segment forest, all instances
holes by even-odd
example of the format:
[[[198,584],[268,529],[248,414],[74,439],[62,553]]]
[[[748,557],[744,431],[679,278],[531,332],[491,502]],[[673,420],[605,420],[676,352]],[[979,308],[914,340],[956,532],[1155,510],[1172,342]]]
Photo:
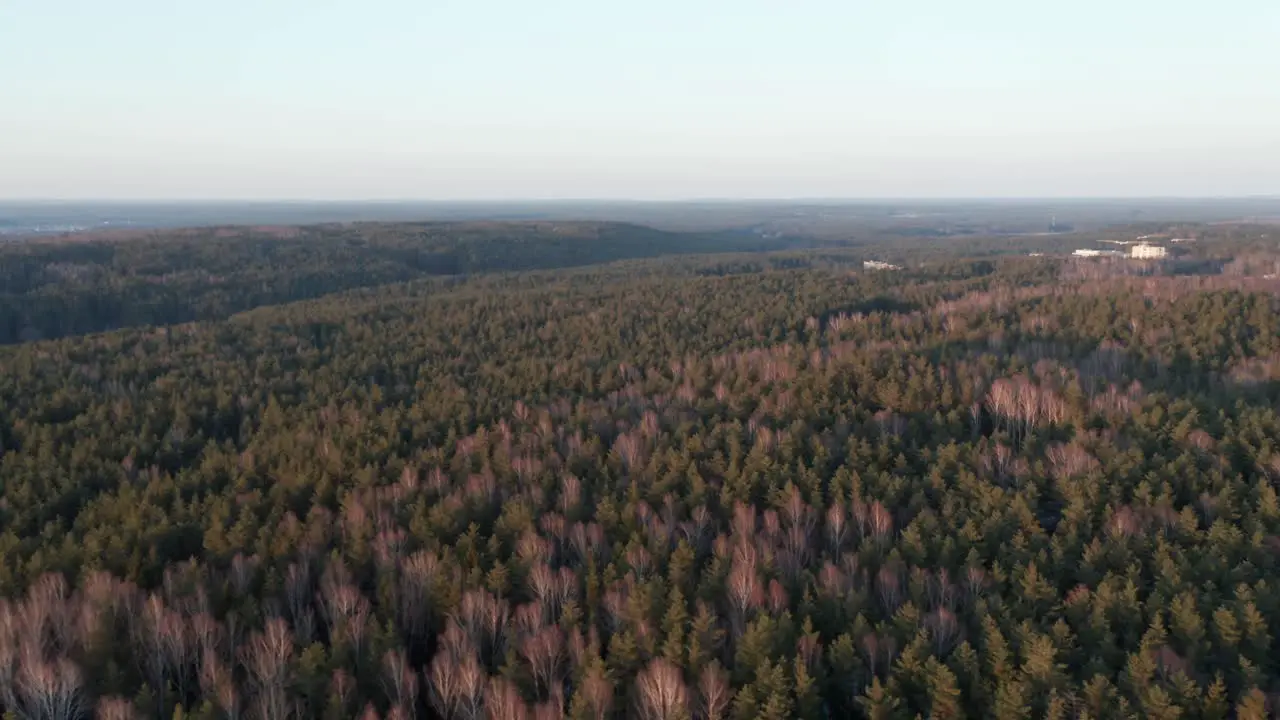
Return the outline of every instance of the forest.
[[[215,227],[135,231],[119,237],[86,234],[63,240],[0,243],[0,344],[67,336],[140,325],[163,325],[199,320],[218,320],[251,308],[313,298],[350,289],[391,284],[416,279],[576,266],[626,259],[692,253],[782,250],[792,243],[728,230],[678,234],[625,223],[580,222],[468,223],[349,223],[294,227]]]
[[[1078,260],[1065,255],[1093,237],[912,239],[777,244],[741,233],[691,235],[609,224],[474,223],[180,231],[106,242],[37,241],[0,245],[0,711],[5,719],[717,720],[863,718],[1275,718],[1280,705],[1280,234],[1251,226],[1197,226],[1189,246],[1164,262]],[[902,264],[901,270],[865,270],[873,256]]]

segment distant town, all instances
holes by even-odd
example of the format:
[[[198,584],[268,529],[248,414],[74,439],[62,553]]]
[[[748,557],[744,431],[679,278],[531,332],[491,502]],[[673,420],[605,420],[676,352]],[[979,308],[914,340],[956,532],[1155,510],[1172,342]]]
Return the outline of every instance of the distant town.
[[[1132,240],[1103,240],[1099,242],[1115,246],[1117,248],[1082,248],[1074,250],[1073,255],[1079,257],[1125,257],[1142,260],[1153,259],[1163,259],[1169,255],[1169,248],[1160,241],[1171,244],[1195,242],[1195,238],[1170,238],[1166,239],[1153,235],[1144,235]]]

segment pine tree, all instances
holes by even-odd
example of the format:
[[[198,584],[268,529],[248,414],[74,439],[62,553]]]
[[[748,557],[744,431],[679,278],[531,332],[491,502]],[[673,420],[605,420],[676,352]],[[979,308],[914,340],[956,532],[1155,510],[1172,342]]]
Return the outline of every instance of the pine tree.
[[[840,710],[852,711],[853,707],[844,707],[843,703],[847,702],[858,695],[858,690],[869,680],[868,673],[860,661],[854,646],[852,638],[847,632],[837,637],[827,650],[827,663],[828,671],[823,694],[842,704]]]
[[[768,667],[775,650],[775,622],[767,615],[761,615],[751,622],[737,644],[734,661],[734,671],[738,682],[745,682],[752,678],[759,678],[763,668]]]
[[[1056,663],[1056,650],[1050,636],[1032,632],[1031,636],[1023,639],[1023,660],[1022,669],[1026,676],[1036,684],[1038,690],[1046,690],[1055,683],[1064,666]]]
[[[1249,690],[1242,698],[1236,707],[1236,720],[1267,720],[1266,699],[1264,693],[1255,687]]]
[[[1182,709],[1173,700],[1164,689],[1154,684],[1146,690],[1140,704],[1144,716],[1153,720],[1174,720],[1182,715]]]
[[[694,674],[700,673],[702,668],[715,657],[720,648],[723,631],[718,625],[716,616],[709,606],[699,601],[696,613],[692,621],[687,648],[688,668]]]
[[[961,643],[951,655],[948,661],[956,676],[970,706],[971,707],[985,703],[985,694],[980,660],[978,655],[969,642],[965,641]]]
[[[1214,631],[1218,641],[1224,650],[1235,650],[1239,645],[1241,638],[1241,632],[1235,614],[1225,607],[1220,607],[1213,613],[1213,621]]]
[[[1206,720],[1224,720],[1228,715],[1230,707],[1227,697],[1227,689],[1220,672],[1205,692],[1200,707],[1200,717]]]
[[[1018,597],[1022,603],[1025,603],[1031,613],[1035,616],[1042,614],[1048,603],[1057,597],[1057,593],[1039,571],[1037,565],[1033,562],[1028,564],[1019,579],[1019,590]]]
[[[1265,658],[1271,646],[1271,640],[1266,621],[1252,601],[1246,601],[1241,605],[1240,613],[1242,630],[1244,637],[1243,644],[1254,660],[1260,660]]]
[[[878,678],[873,678],[871,685],[858,702],[868,720],[891,720],[897,717],[900,701],[889,692],[880,682]]]
[[[797,656],[794,661],[794,688],[796,712],[795,717],[805,720],[820,720],[822,712],[822,701],[818,684],[810,674],[807,666],[803,659]]]
[[[1010,670],[1009,664],[1010,652],[1007,642],[992,616],[988,615],[982,618],[983,627],[982,640],[984,660],[988,676],[993,681],[997,681],[1004,677]]]
[[[1044,720],[1067,720],[1069,717],[1069,710],[1067,701],[1059,695],[1055,689],[1049,693],[1044,714]]]
[[[1029,717],[1031,712],[1027,683],[1014,679],[1005,679],[997,681],[993,714],[996,720],[1021,720]]]
[[[1129,655],[1124,674],[1124,687],[1130,699],[1136,702],[1140,703],[1151,683],[1155,672],[1155,663],[1150,652],[1140,649]]]
[[[732,720],[753,720],[761,714],[761,700],[757,696],[757,686],[753,683],[749,683],[738,690],[734,697],[732,708]]]
[[[315,709],[323,707],[327,695],[325,685],[332,671],[327,666],[328,657],[324,645],[318,642],[306,648],[298,657],[295,683],[308,706]]]
[[[683,594],[677,586],[671,590],[662,624],[665,639],[662,648],[662,655],[673,664],[679,667],[684,667],[685,663],[686,641],[686,629],[689,621],[688,614]]]
[[[961,694],[954,675],[948,667],[932,657],[926,663],[924,671],[929,707],[929,716],[941,720],[964,717],[960,701]]]
[[[763,699],[759,717],[768,720],[785,720],[795,716],[791,684],[785,664],[766,661],[757,674],[756,684],[759,689],[756,694]]]
[[[610,639],[607,657],[611,676],[622,678],[630,678],[639,669],[642,661],[640,650],[634,636],[630,630],[624,630]]]
[[[1196,605],[1194,595],[1189,591],[1183,591],[1176,596],[1171,605],[1170,614],[1173,636],[1180,644],[1185,655],[1190,658],[1195,658],[1199,653],[1205,637],[1205,631],[1202,617]]]

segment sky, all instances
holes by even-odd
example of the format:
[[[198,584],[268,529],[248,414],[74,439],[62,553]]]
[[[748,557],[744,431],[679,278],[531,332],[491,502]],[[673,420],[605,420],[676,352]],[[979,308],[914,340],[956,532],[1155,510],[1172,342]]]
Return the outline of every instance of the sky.
[[[1280,194],[1280,10],[1277,0],[1076,0],[1068,2],[917,0],[300,0],[0,0],[0,199],[325,199],[776,198],[1212,196]]]

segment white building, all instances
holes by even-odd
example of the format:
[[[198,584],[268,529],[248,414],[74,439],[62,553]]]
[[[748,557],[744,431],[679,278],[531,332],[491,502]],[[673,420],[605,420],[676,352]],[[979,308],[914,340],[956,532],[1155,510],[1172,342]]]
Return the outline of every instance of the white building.
[[[863,262],[864,269],[875,270],[896,270],[901,268],[899,266],[880,261],[872,260],[868,260]]]
[[[1130,248],[1130,257],[1137,259],[1156,259],[1165,257],[1167,253],[1166,247],[1145,243],[1139,243]]]
[[[1103,250],[1088,248],[1082,248],[1074,251],[1073,254],[1078,257],[1095,257],[1116,256],[1122,254],[1117,251],[1109,250]]]

